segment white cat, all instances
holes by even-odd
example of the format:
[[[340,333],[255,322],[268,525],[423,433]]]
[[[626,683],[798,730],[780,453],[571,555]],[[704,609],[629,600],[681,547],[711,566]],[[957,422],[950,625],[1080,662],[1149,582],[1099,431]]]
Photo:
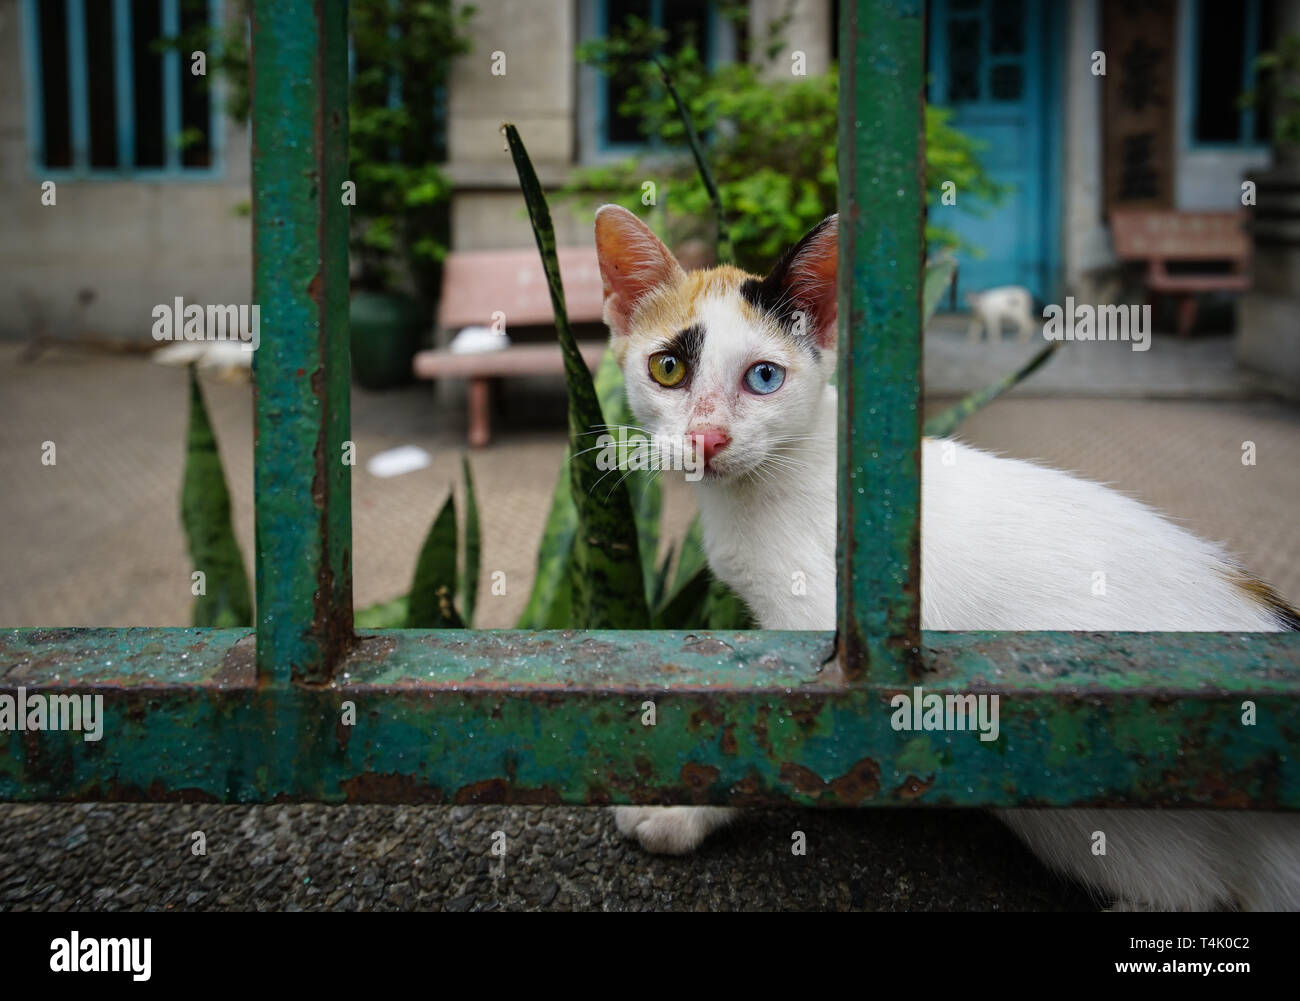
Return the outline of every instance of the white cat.
[[[646,226],[622,207],[603,206],[596,215],[596,240],[613,348],[623,368],[629,403],[642,427],[670,439],[691,441],[705,461],[705,475],[695,486],[709,564],[749,605],[763,628],[831,630],[835,623],[836,467],[836,391],[827,381],[835,368],[837,219],[833,215],[813,230],[763,280],[729,267],[687,273]],[[1300,619],[1267,586],[1244,573],[1221,551],[1117,492],[1032,463],[999,458],[956,443],[925,440],[922,452],[922,628],[934,630],[1276,630],[1300,628]],[[1010,810],[998,813],[1045,862],[1105,891],[1121,908],[1166,909],[1300,909],[1300,815],[1202,811]],[[654,852],[689,852],[737,811],[721,807],[618,807],[617,828]],[[806,574],[807,595],[793,595],[789,583],[795,570]],[[1092,855],[1092,831],[1106,831],[1108,853]],[[1104,596],[1095,593],[1096,573],[1105,574]]]
[[[1019,342],[1027,343],[1041,327],[1041,323],[1036,323],[1033,316],[1033,298],[1029,290],[1019,286],[1004,286],[967,294],[966,300],[972,314],[968,332],[968,341],[978,342],[981,329],[985,331],[988,342],[1001,341],[1003,320],[1007,321],[1017,329]]]

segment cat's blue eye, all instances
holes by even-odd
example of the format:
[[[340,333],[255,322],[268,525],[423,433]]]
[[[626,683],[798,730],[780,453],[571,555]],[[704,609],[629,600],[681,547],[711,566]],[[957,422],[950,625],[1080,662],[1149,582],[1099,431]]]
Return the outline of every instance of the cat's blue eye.
[[[785,370],[782,366],[769,362],[759,362],[749,368],[744,377],[744,381],[747,388],[756,394],[763,395],[771,394],[782,386],[785,376]]]

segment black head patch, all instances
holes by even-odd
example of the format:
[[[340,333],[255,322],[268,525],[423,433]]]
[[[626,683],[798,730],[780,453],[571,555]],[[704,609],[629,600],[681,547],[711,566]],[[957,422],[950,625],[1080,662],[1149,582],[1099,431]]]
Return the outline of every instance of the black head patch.
[[[672,337],[662,350],[670,352],[686,364],[688,373],[697,367],[702,351],[705,333],[703,327],[697,323],[680,331]]]
[[[740,294],[750,305],[772,317],[784,329],[810,350],[815,358],[821,357],[815,334],[816,304],[803,302],[794,291],[795,284],[792,280],[791,268],[800,257],[828,228],[836,224],[836,217],[832,216],[824,220],[808,232],[798,243],[787,249],[767,276],[762,279],[748,279],[739,287]],[[803,314],[804,324],[797,323],[799,313]]]

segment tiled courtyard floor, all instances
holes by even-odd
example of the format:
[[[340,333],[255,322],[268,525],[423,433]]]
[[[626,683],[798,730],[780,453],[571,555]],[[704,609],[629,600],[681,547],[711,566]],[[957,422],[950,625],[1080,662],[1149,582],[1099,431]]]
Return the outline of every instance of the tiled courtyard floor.
[[[991,819],[952,812],[757,812],[691,859],[650,859],[617,839],[604,811],[561,808],[206,807],[91,805],[0,806],[0,907],[318,907],[1049,908],[1088,906],[1085,896],[1046,873]],[[0,455],[6,475],[0,495],[0,625],[188,625],[190,568],[178,519],[186,402],[185,373],[136,360],[53,349],[34,364],[20,364],[17,345],[0,345]],[[1278,402],[1248,398],[1211,354],[1199,348],[1186,377],[1163,371],[1168,397],[1201,390],[1221,399],[1142,400],[1121,386],[1109,394],[1097,364],[1073,383],[1064,364],[1052,377],[1088,395],[1055,397],[1026,392],[999,401],[965,423],[960,436],[974,445],[1046,462],[1109,483],[1167,512],[1195,532],[1224,543],[1293,603],[1300,601],[1300,410]],[[436,407],[427,385],[384,394],[353,393],[354,434],[360,463],[353,478],[355,594],[359,606],[390,598],[406,589],[422,537],[458,471],[465,421],[454,391]],[[483,526],[483,574],[506,571],[506,595],[480,594],[478,627],[513,626],[527,596],[535,553],[563,445],[562,399],[555,385],[509,387],[493,446],[472,454]],[[251,388],[204,377],[204,385],[230,482],[236,531],[252,569]],[[414,443],[433,453],[431,468],[381,481],[363,471],[366,458],[387,447]],[[677,483],[666,492],[667,523],[679,532],[693,513],[688,489]],[[505,829],[512,845],[504,876],[488,869],[490,834]],[[963,370],[958,347],[930,353],[952,378]],[[810,856],[792,859],[788,847],[795,828],[809,834]],[[191,857],[189,832],[207,833],[209,857]],[[42,442],[56,442],[57,465],[41,465]],[[1245,441],[1255,442],[1257,465],[1240,462]]]

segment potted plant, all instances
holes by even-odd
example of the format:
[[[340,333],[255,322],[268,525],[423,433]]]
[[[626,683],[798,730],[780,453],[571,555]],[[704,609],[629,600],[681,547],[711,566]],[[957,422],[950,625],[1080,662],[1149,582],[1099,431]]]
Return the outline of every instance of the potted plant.
[[[352,0],[349,8],[350,66],[349,126],[351,191],[343,194],[350,206],[352,295],[350,312],[353,370],[357,383],[372,389],[405,383],[412,378],[411,363],[423,330],[429,329],[440,291],[441,265],[448,245],[450,185],[438,166],[445,160],[445,83],[452,59],[470,49],[466,29],[474,8],[446,0],[396,4],[386,0]],[[247,6],[218,31],[204,25],[172,44],[184,51],[201,47],[214,52],[213,61],[228,82],[227,112],[236,120],[245,121],[249,115]]]
[[[465,28],[473,9],[453,7],[453,0],[395,5],[385,0],[354,0],[350,9],[353,69],[350,94],[350,178],[355,184],[351,240],[353,281],[350,313],[353,372],[358,384],[377,389],[411,380],[411,359],[431,321],[440,290],[441,266],[448,244],[450,184],[437,165],[445,160],[445,82],[452,59],[469,49]]]

